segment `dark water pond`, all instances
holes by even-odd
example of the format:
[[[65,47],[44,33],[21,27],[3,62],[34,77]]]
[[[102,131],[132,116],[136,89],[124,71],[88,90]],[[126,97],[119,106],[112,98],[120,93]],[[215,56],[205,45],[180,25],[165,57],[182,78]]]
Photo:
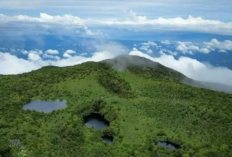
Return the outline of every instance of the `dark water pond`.
[[[54,110],[63,109],[61,108],[66,108],[67,106],[65,101],[45,101],[35,100],[37,101],[33,101],[25,105],[24,105],[23,109],[26,110],[34,110],[40,112],[49,113],[53,111]]]
[[[105,117],[100,114],[96,113],[91,113],[90,115],[86,116],[83,118],[84,120],[85,125],[90,128],[93,128],[97,130],[102,130],[108,127],[109,127],[109,122],[105,119],[103,118]]]
[[[162,146],[171,150],[174,150],[179,148],[181,147],[177,144],[171,142],[165,141],[161,141],[163,142],[158,142],[157,144],[158,146]]]
[[[102,140],[103,139],[105,143],[110,144],[113,142],[113,138],[114,137],[110,136],[104,135],[106,136],[102,136]]]

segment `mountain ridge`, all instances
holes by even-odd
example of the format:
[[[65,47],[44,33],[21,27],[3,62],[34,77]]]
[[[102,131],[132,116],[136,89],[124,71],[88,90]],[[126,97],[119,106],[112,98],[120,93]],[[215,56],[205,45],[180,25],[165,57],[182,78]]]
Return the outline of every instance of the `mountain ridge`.
[[[179,81],[182,83],[189,85],[193,87],[201,88],[205,88],[207,89],[221,92],[232,93],[232,86],[230,86],[223,84],[214,82],[198,81],[190,78],[186,76],[180,72],[173,69],[165,66],[159,63],[143,57],[138,56],[126,55],[121,55],[114,58],[101,61],[99,62],[111,64],[113,68],[118,70],[119,71],[124,71],[129,70],[128,67],[133,66],[140,66],[144,67],[153,68],[159,67],[166,68],[173,72],[177,73],[178,76],[179,74]]]
[[[134,55],[120,55],[110,59],[106,59],[98,62],[90,61],[75,65],[73,66],[83,65],[91,63],[102,63],[111,65],[114,69],[122,72],[124,71],[128,71],[133,72],[133,67],[135,66],[136,68],[141,67],[150,68],[155,69],[162,68],[163,71],[166,70],[171,72],[171,76],[170,74],[169,76],[171,79],[172,75],[177,75],[175,79],[172,80],[175,81],[180,82],[182,83],[190,86],[199,88],[203,88],[215,91],[223,92],[227,93],[232,94],[232,86],[229,86],[221,83],[201,81],[192,79],[186,76],[180,72],[173,69],[165,66],[159,63],[146,58]],[[38,70],[42,70],[50,68],[66,68],[64,67],[53,66],[49,65],[33,71],[27,73],[30,73]],[[12,75],[0,75],[1,76],[16,76],[21,74],[14,74]],[[66,66],[69,67],[74,67],[72,66]],[[26,73],[22,73],[25,74],[27,74]]]

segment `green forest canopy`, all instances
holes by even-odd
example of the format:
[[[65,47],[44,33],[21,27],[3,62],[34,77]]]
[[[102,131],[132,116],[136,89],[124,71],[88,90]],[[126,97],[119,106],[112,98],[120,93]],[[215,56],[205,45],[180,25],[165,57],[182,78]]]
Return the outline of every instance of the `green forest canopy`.
[[[130,66],[124,71],[117,71],[109,64],[101,62],[87,62],[80,65],[65,67],[59,67],[47,66],[35,71],[18,75],[0,75],[0,156],[4,156],[57,157],[128,157],[165,157],[169,156],[184,157],[232,157],[232,95],[200,88],[192,87],[181,83],[180,81],[184,76],[181,74],[160,65],[154,67]],[[68,107],[64,109],[57,110],[47,114],[34,111],[22,110],[23,106],[33,100],[58,100],[66,100]],[[110,122],[110,126],[101,132],[85,126],[82,117],[93,112],[98,112],[104,115],[106,119]],[[181,145],[180,149],[172,150],[155,145],[160,141],[169,141]],[[114,143],[109,145],[105,144],[101,138],[102,135],[110,135],[114,136]],[[19,149],[15,146],[10,145],[8,140],[19,139],[24,148],[23,150]],[[104,99],[100,98],[104,95]]]

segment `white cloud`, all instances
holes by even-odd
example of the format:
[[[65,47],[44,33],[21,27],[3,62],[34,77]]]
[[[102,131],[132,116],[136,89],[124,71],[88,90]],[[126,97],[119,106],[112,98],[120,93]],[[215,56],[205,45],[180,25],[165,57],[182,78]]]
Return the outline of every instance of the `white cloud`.
[[[174,56],[175,56],[179,53],[171,51],[166,49],[162,49],[159,51],[161,55],[166,54],[163,52],[166,52],[171,55]]]
[[[25,50],[21,49],[23,50],[19,50],[22,54],[27,55],[30,53],[37,55],[42,55],[43,54],[42,50],[39,50],[37,49],[29,51]]]
[[[141,43],[141,45],[147,46],[151,47],[149,46],[153,47],[158,45],[154,42],[150,41],[149,41],[146,43]]]
[[[33,52],[29,52],[28,55],[28,60],[33,61],[41,60],[41,58],[38,54]]]
[[[203,48],[199,49],[199,53],[200,52],[207,54],[210,53],[210,50],[206,48]]]
[[[226,53],[228,51],[223,50],[219,50],[219,52]]]
[[[101,45],[97,44],[97,51],[89,57],[85,57],[81,55],[77,56],[73,56],[69,58],[65,59],[55,60],[44,60],[39,58],[38,51],[32,52],[30,50],[28,56],[31,58],[28,60],[19,58],[9,53],[4,53],[0,52],[0,74],[16,74],[38,69],[42,67],[47,65],[62,66],[69,66],[84,63],[82,62],[93,61],[97,62],[106,59],[113,58],[118,55],[127,54],[129,52],[126,48],[121,45],[114,43],[106,43]],[[206,81],[222,83],[228,85],[232,85],[232,70],[222,67],[215,67],[211,65],[205,64],[200,62],[195,59],[193,59],[186,57],[180,57],[179,59],[175,59],[173,56],[165,54],[161,51],[160,52],[162,55],[159,57],[153,57],[148,54],[142,52],[135,48],[128,54],[133,55],[136,55],[144,57],[160,63],[166,66],[174,69],[182,73],[191,78],[202,81]]]
[[[22,50],[21,53],[25,55],[29,54],[28,53],[28,51],[24,50]]]
[[[147,47],[149,46],[143,46],[139,48],[139,49],[144,51],[150,54],[154,52],[152,50]]]
[[[177,42],[177,45],[176,50],[182,52],[184,54],[194,54],[196,52],[204,53],[206,54],[210,53],[210,50],[208,48],[204,47],[202,48],[193,44],[192,42]]]
[[[207,65],[200,62],[194,59],[193,59],[186,57],[180,57],[179,59],[175,59],[173,56],[164,54],[165,53],[160,53],[162,54],[159,58],[149,56],[148,54],[145,54],[140,51],[136,50],[138,49],[134,49],[128,54],[133,55],[135,55],[147,58],[153,61],[158,62],[163,65],[176,70],[193,79],[203,81],[216,82],[221,83],[232,86],[232,70],[229,69],[224,67],[215,67],[211,65]]]
[[[94,20],[86,21],[86,24],[93,24],[105,26],[105,25],[113,27],[128,28],[133,29],[137,31],[153,31],[162,30],[169,31],[167,30],[174,31],[186,31],[201,32],[218,34],[227,35],[232,35],[232,22],[224,22],[216,20],[212,20],[204,19],[201,17],[197,17],[189,16],[185,19],[181,17],[169,18],[165,18],[161,17],[154,19],[149,19],[145,16],[139,16],[134,12],[130,10],[131,11],[127,11],[128,19],[122,20],[117,19],[111,20],[113,19],[107,19],[99,21]]]
[[[148,51],[149,46],[141,46],[140,49],[143,50]]]
[[[41,13],[40,12],[39,17],[35,17],[24,15],[7,16],[7,15],[0,14],[0,25],[2,26],[0,30],[1,33],[6,36],[17,36],[17,37],[25,35],[36,35],[41,34],[45,35],[49,34],[64,35],[62,34],[73,36],[79,34],[77,35],[98,36],[107,37],[107,35],[98,30],[97,32],[93,32],[89,30],[85,23],[86,20],[80,18],[80,17],[67,14],[61,16],[57,15],[53,16],[45,13]]]
[[[228,51],[232,51],[232,41],[228,40],[223,41],[219,41],[216,39],[212,39],[211,41],[207,42],[203,42],[203,44],[188,42],[177,42],[176,50],[181,52],[185,54],[188,53],[188,54],[192,54],[196,52],[204,53],[207,54],[211,52],[212,51],[224,52],[224,53]]]
[[[66,50],[65,53],[70,54],[74,54],[77,53],[73,50]]]
[[[40,56],[41,51],[37,50],[31,51],[29,51],[28,56],[28,60],[20,58],[16,56],[9,53],[6,53],[0,52],[0,74],[17,74],[27,72],[38,69],[44,66],[51,65],[63,67],[61,66],[69,66],[84,63],[82,62],[92,61],[96,61],[94,62],[100,61],[105,59],[114,58],[114,57],[119,55],[126,54],[128,51],[125,47],[116,43],[112,42],[107,42],[109,43],[100,43],[102,44],[96,43],[96,46],[95,44],[97,51],[93,53],[91,57],[85,57],[82,55],[86,53],[83,53],[78,56],[74,56],[65,59],[53,58],[57,56],[50,58],[53,55],[44,54],[43,57],[53,59],[51,60],[45,60],[42,58]],[[67,51],[70,52],[72,51]]]
[[[78,54],[81,56],[86,56],[88,54],[85,52]]]
[[[35,62],[31,60],[27,60],[19,58],[16,56],[9,53],[4,53],[0,52],[0,74],[17,74],[27,72],[38,69],[39,68],[42,66],[49,65],[44,62],[41,63],[40,61]]]
[[[188,53],[189,54],[193,54],[193,51],[198,51],[199,49],[200,48],[191,44],[193,43],[189,42],[178,42],[178,47],[177,45],[176,50],[181,52],[185,54]]]
[[[124,13],[128,16],[129,20],[137,21],[138,20],[147,20],[147,17],[145,16],[138,16],[134,11],[130,10],[129,11],[125,10],[124,9]]]
[[[55,55],[60,53],[59,52],[58,50],[57,50],[48,49],[48,50],[44,52],[47,54]]]
[[[71,58],[73,56],[69,55],[71,54],[65,53],[63,55],[64,58]]]
[[[167,45],[171,44],[172,43],[168,40],[164,40],[166,41],[161,41],[161,43]]]
[[[232,41],[228,40],[222,41],[223,42],[216,40],[218,39],[213,39],[209,42],[204,42],[204,44],[207,48],[211,50],[215,50],[216,49],[221,50],[221,52],[223,52],[227,50],[230,51],[232,51]]]
[[[32,51],[28,51],[30,52],[37,53],[35,54],[42,55],[43,53],[43,51],[41,50],[36,49]]]
[[[165,54],[162,49],[161,51],[160,49],[159,54],[161,55]]]
[[[73,56],[70,54],[74,54],[77,53],[73,50],[66,50],[63,55],[64,58],[71,58]]]
[[[52,59],[56,60],[60,60],[60,57],[52,55],[50,55],[46,53],[44,55],[43,53],[43,58]]]
[[[141,46],[140,49],[146,51],[148,51],[149,50],[149,46]]]
[[[157,44],[155,42],[149,41],[145,43],[141,43],[142,47],[141,45],[140,50],[143,50],[148,53],[151,54],[153,53],[152,49],[149,48],[152,47],[157,47]]]
[[[25,15],[8,16],[6,15],[0,14],[0,24],[6,27],[3,28],[8,30],[8,32],[14,30],[14,33],[31,33],[29,32],[38,33],[52,33],[51,29],[57,34],[74,34],[74,32],[80,34],[84,32],[87,35],[96,35],[105,36],[98,30],[97,32],[93,32],[87,27],[93,27],[98,28],[102,26],[105,27],[105,26],[114,28],[114,27],[126,29],[127,28],[138,31],[157,31],[161,30],[180,31],[185,31],[202,32],[218,34],[227,35],[232,35],[232,22],[224,22],[216,20],[212,20],[204,19],[201,17],[197,17],[189,16],[185,19],[181,17],[169,18],[165,18],[161,17],[153,19],[149,19],[145,16],[140,16],[131,10],[125,12],[128,17],[124,19],[115,18],[107,19],[89,19],[91,18],[84,19],[74,15],[66,14],[61,16],[57,15],[53,16],[45,13],[40,13],[40,17],[33,17]],[[15,27],[8,27],[13,25]],[[3,32],[7,33],[6,31]]]
[[[32,50],[28,52],[28,60],[35,61],[41,60],[40,54],[41,55],[44,53],[40,50]]]
[[[68,14],[61,16],[55,16],[49,15],[45,13],[40,13],[40,16],[38,17],[33,17],[25,15],[21,15],[9,16],[1,14],[0,15],[1,22],[5,23],[8,22],[14,21],[29,22],[46,23],[66,24],[76,24],[78,26],[84,27],[84,20],[83,20],[77,16],[73,16]]]
[[[147,52],[147,53],[152,54],[153,52],[150,48]]]
[[[126,54],[129,50],[125,47],[124,46],[119,44],[115,42],[105,42],[107,43],[103,42],[105,43],[95,43],[94,46],[96,48],[97,52],[110,52],[112,55],[112,57],[115,56],[122,54]]]

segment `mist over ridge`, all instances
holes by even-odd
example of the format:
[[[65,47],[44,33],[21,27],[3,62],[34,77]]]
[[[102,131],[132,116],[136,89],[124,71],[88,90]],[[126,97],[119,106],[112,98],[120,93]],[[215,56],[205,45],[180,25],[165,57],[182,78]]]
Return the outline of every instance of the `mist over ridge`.
[[[101,61],[99,62],[111,64],[113,68],[119,71],[126,71],[128,66],[140,66],[144,67],[155,68],[158,66],[165,66],[159,63],[143,57],[131,55],[119,55],[114,58]],[[183,74],[173,69],[166,67],[167,68],[174,71],[179,74],[182,75],[181,83],[183,83],[194,87],[210,89],[211,90],[223,92],[228,93],[232,93],[232,86],[229,86],[224,84],[213,82],[200,81],[189,78]]]

